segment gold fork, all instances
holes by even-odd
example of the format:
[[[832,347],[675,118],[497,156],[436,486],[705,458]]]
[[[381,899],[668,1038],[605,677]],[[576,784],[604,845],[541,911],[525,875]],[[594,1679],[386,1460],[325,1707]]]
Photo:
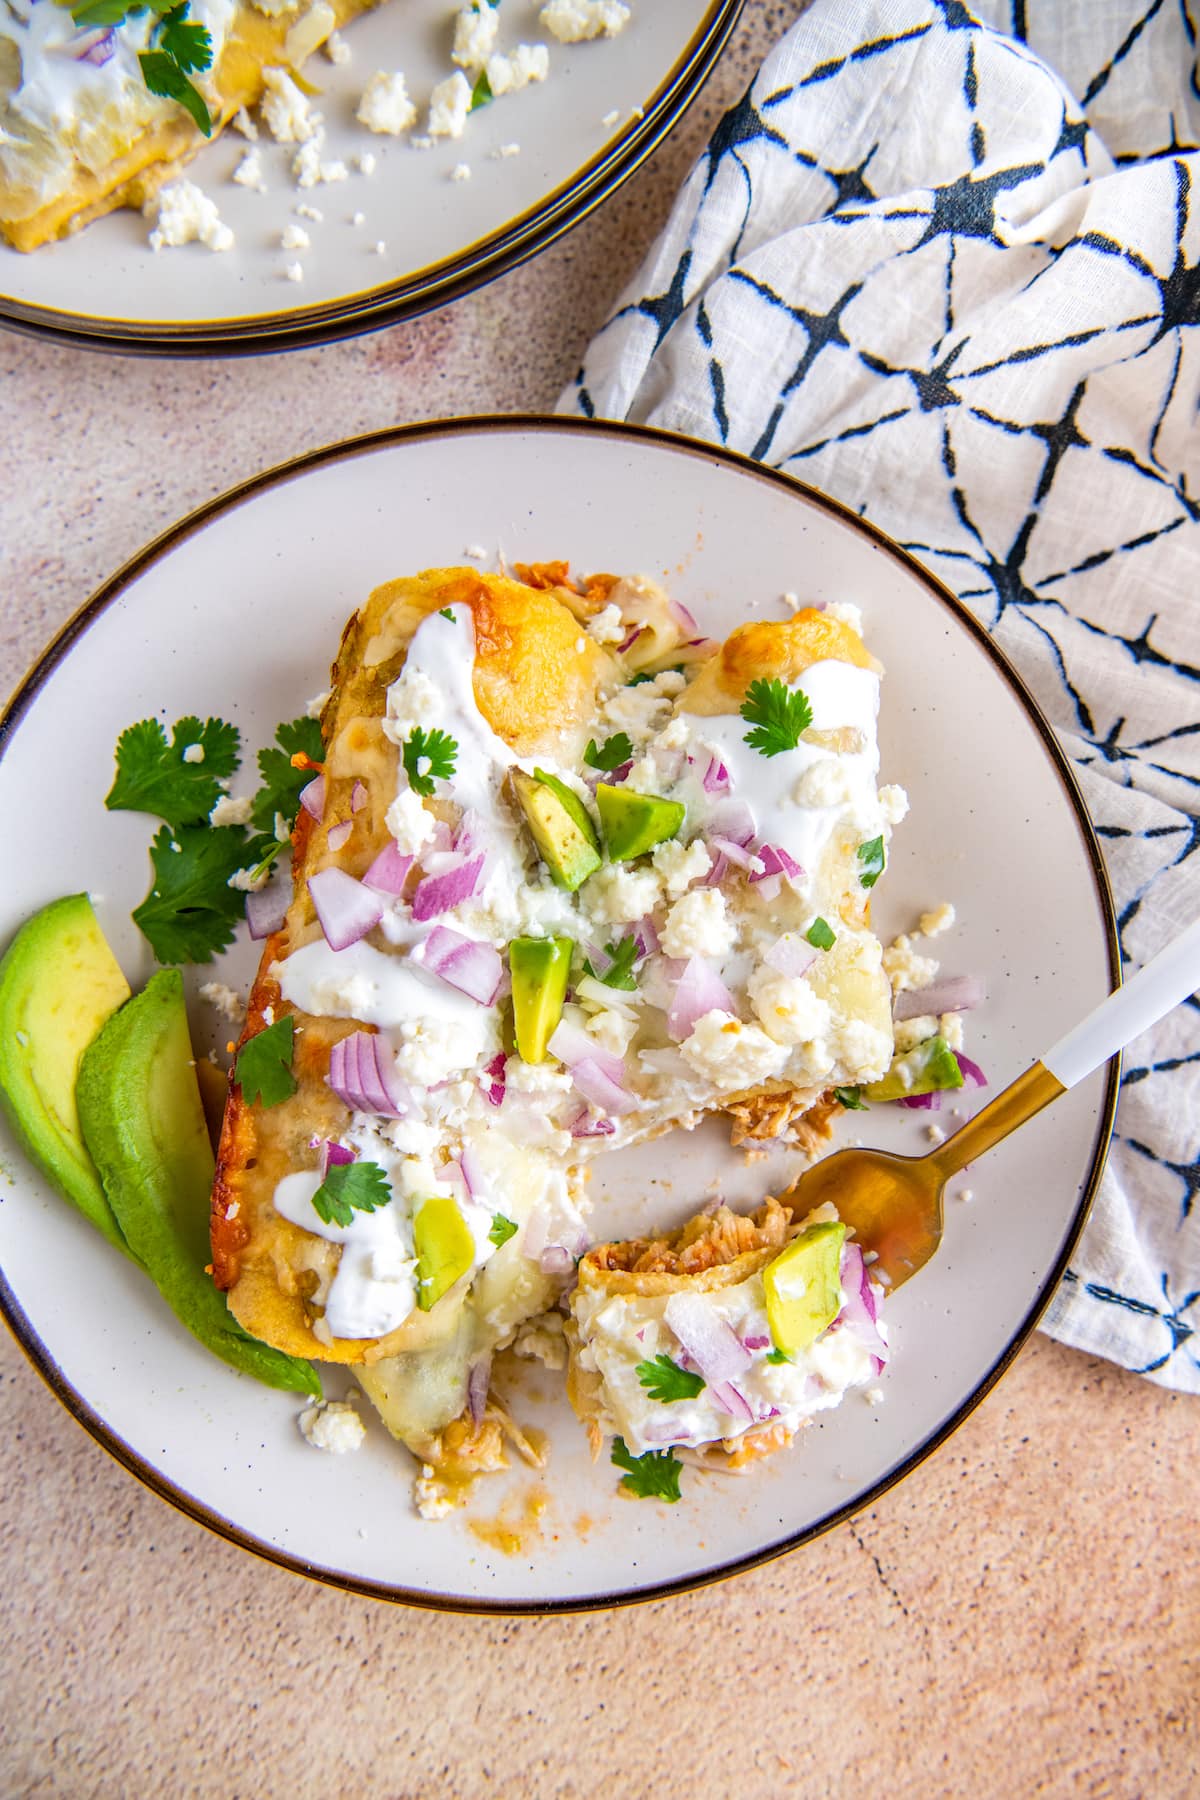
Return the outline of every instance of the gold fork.
[[[1200,987],[1200,924],[1197,920],[955,1133],[922,1157],[909,1157],[871,1149],[845,1149],[821,1161],[802,1174],[783,1197],[799,1217],[824,1202],[833,1202],[842,1221],[852,1228],[865,1253],[875,1253],[871,1273],[894,1289],[920,1270],[936,1252],[944,1235],[943,1201],[946,1182],[1091,1073]]]

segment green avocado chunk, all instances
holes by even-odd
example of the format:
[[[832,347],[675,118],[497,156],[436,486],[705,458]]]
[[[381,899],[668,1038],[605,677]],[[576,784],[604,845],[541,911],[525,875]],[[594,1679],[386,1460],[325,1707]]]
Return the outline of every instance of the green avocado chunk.
[[[880,1080],[863,1086],[860,1091],[867,1099],[881,1102],[902,1099],[942,1090],[956,1089],[963,1086],[963,1075],[955,1056],[944,1038],[938,1035],[923,1041],[907,1052],[895,1055],[887,1072]]]
[[[129,998],[130,988],[101,932],[87,894],[74,894],[48,904],[21,927],[0,962],[0,1101],[28,1155],[48,1178],[117,1249],[129,1250],[105,1194],[96,1167],[85,1146],[74,1095],[80,1057],[108,1017]]]
[[[592,821],[579,797],[559,779],[539,769],[531,776],[517,768],[511,772],[512,789],[522,810],[539,853],[546,863],[553,881],[567,891],[575,891],[601,864],[599,841]]]
[[[561,1016],[568,983],[573,945],[569,937],[539,938],[520,937],[511,941],[509,947],[515,1038],[518,1055],[528,1064],[545,1061],[548,1042]]]
[[[836,1318],[841,1306],[840,1261],[847,1228],[842,1222],[828,1221],[811,1225],[792,1241],[763,1272],[767,1316],[775,1348],[790,1356],[808,1347]]]
[[[320,1395],[320,1382],[312,1364],[286,1355],[244,1333],[206,1272],[209,1255],[207,1223],[214,1162],[195,1074],[180,973],[170,968],[155,975],[144,990],[112,1015],[82,1056],[76,1092],[82,1132],[123,1235],[180,1322],[223,1361],[272,1387]]]
[[[420,1310],[428,1312],[473,1265],[475,1258],[474,1239],[456,1203],[451,1198],[435,1196],[424,1200],[414,1215],[413,1228],[414,1246],[417,1256],[417,1305]]]
[[[597,788],[596,797],[607,853],[612,861],[632,860],[659,844],[676,836],[685,819],[685,808],[682,803],[632,791],[622,786],[600,783]]]

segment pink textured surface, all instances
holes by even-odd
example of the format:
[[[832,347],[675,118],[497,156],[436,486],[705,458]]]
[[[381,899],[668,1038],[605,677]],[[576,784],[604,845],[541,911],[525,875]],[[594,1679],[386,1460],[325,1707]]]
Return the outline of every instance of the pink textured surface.
[[[1200,1567],[1195,1556],[1196,1405],[1038,1339],[948,1446],[872,1509],[810,1548],[719,1588],[624,1613],[508,1622],[405,1612],[318,1587],[249,1558],[163,1506],[83,1435],[4,1336],[0,1341],[0,1790],[17,1795],[574,1796],[668,1793],[684,1783],[717,1796],[834,1795],[868,1784],[898,1795],[1078,1794],[1166,1799],[1194,1792],[1200,1757]],[[0,495],[0,687],[7,687],[99,580],[179,514],[267,464],[343,435],[410,418],[549,407],[622,282],[637,264],[710,125],[800,5],[751,0],[733,43],[701,99],[655,160],[592,219],[535,263],[452,308],[375,337],[289,357],[220,364],[138,363],[0,339],[8,460]]]

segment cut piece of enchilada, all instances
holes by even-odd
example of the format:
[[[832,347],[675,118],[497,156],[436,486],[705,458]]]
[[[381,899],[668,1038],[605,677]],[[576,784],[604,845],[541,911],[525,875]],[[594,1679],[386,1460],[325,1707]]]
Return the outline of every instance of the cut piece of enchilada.
[[[810,1148],[827,1135],[834,1090],[882,1075],[892,1054],[890,992],[867,915],[897,799],[876,789],[878,674],[850,611],[804,609],[785,622],[747,625],[717,646],[650,581],[604,577],[573,586],[565,565],[540,565],[511,580],[466,569],[437,570],[380,587],[346,627],[322,721],[327,756],[294,839],[294,896],[283,928],[268,941],[247,1016],[246,1039],[291,1020],[295,1094],[268,1108],[232,1090],[220,1150],[213,1214],[214,1273],[247,1330],[293,1353],[352,1364],[393,1431],[446,1477],[497,1463],[506,1420],[486,1399],[490,1356],[563,1291],[587,1242],[581,1181],[592,1156],[721,1110],[738,1138],[785,1136]]]

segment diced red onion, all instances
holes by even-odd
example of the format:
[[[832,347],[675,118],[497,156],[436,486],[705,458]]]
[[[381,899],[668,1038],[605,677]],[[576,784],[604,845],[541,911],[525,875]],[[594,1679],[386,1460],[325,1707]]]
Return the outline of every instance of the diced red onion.
[[[660,948],[660,940],[652,916],[646,915],[633,929],[642,955],[646,956],[656,953]]]
[[[386,1117],[404,1117],[412,1103],[412,1096],[397,1074],[390,1048],[378,1034],[357,1030],[333,1045],[330,1055],[329,1085],[352,1111],[376,1113]]]
[[[356,780],[351,793],[350,802],[351,812],[355,814],[365,806],[368,800],[368,791],[366,785],[360,780]]]
[[[346,872],[335,867],[326,867],[309,877],[308,890],[326,939],[333,950],[339,951],[362,939],[381,919],[383,908],[378,896]]]
[[[645,628],[639,625],[634,625],[627,633],[625,637],[617,646],[617,654],[625,654],[642,634]]]
[[[457,1161],[470,1199],[478,1199],[486,1193],[488,1185],[479,1164],[475,1152],[468,1147],[464,1147]]]
[[[400,895],[415,859],[410,855],[402,855],[394,841],[388,844],[373,861],[362,878],[364,885],[389,894]]]
[[[623,1084],[626,1072],[623,1059],[599,1045],[584,1029],[563,1018],[559,1022],[547,1045],[550,1053],[564,1063],[569,1069],[581,1061],[588,1060],[597,1063],[609,1080],[617,1084]]]
[[[482,1090],[491,1105],[499,1107],[504,1099],[506,1090],[505,1075],[507,1055],[501,1050],[485,1067],[484,1072],[485,1079],[481,1084]]]
[[[574,1259],[569,1250],[560,1245],[549,1245],[540,1253],[539,1265],[543,1273],[551,1276],[568,1275],[574,1268]]]
[[[332,827],[327,834],[327,841],[329,849],[335,853],[343,849],[349,840],[353,830],[353,821],[346,820]]]
[[[481,880],[485,861],[484,853],[480,853],[446,872],[427,876],[418,884],[413,897],[413,915],[419,922],[433,918],[460,904],[474,895]]]
[[[687,963],[679,980],[668,1012],[667,1027],[669,1035],[678,1043],[689,1037],[699,1019],[716,1010],[736,1016],[736,1005],[729,990],[715,969],[702,957],[692,957]]]
[[[596,1058],[589,1057],[574,1063],[570,1069],[572,1081],[578,1091],[608,1116],[618,1117],[636,1108],[637,1102],[627,1088],[612,1078]]]
[[[978,1087],[984,1087],[988,1086],[988,1080],[979,1065],[960,1052],[953,1052],[961,1072],[965,1080]]]
[[[754,1423],[755,1413],[748,1400],[731,1381],[708,1383],[710,1394],[720,1408],[730,1415],[747,1423]]]
[[[323,773],[318,775],[301,790],[299,797],[300,804],[315,820],[320,821],[324,812],[326,788],[326,780]]]
[[[251,939],[259,940],[282,928],[286,920],[288,904],[288,890],[282,882],[274,882],[258,892],[246,892],[245,913]]]
[[[776,971],[788,977],[799,977],[805,974],[817,959],[817,952],[798,934],[786,933],[766,950],[762,959]]]
[[[77,40],[73,53],[75,60],[85,62],[93,66],[103,66],[115,54],[116,46],[115,33],[112,27],[96,29],[87,35],[86,39]]]
[[[710,834],[707,839],[708,848],[718,856],[724,858],[727,864],[733,864],[740,868],[751,872],[750,877],[751,881],[760,878],[753,872],[756,866],[756,854],[748,847],[740,844],[731,838],[717,834]]]
[[[694,639],[699,636],[700,628],[697,619],[681,601],[670,599],[667,606],[667,612],[672,621],[687,639]]]
[[[437,926],[421,944],[419,959],[423,965],[450,985],[485,1006],[495,1002],[503,977],[503,961],[492,945],[466,937],[445,927]]]
[[[772,1341],[769,1336],[746,1336],[741,1340],[747,1350],[753,1351],[771,1348]]]
[[[610,1135],[615,1131],[615,1124],[611,1118],[603,1117],[594,1117],[586,1106],[579,1113],[569,1128],[573,1139],[600,1137]]]
[[[670,1295],[664,1310],[664,1319],[708,1385],[730,1381],[743,1374],[751,1364],[753,1358],[731,1327],[714,1309],[709,1300],[697,1293],[680,1292]]]
[[[318,1168],[322,1182],[331,1166],[344,1166],[356,1161],[357,1152],[335,1140],[326,1138],[319,1138],[312,1141],[315,1145],[319,1146],[320,1152]]]
[[[753,811],[744,800],[724,799],[717,802],[710,810],[707,821],[708,834],[724,837],[743,847],[750,844],[756,833],[756,821]]]
[[[718,641],[712,638],[701,636],[688,639],[679,648],[676,661],[688,663],[706,658],[719,648]]]
[[[751,883],[758,883],[775,875],[786,876],[790,879],[803,878],[805,871],[782,846],[768,844],[760,846],[757,855],[762,866],[760,872],[750,874]]]
[[[753,878],[756,882],[755,892],[763,900],[772,904],[780,895],[782,883],[782,878],[777,872],[768,876],[762,875]]]
[[[720,885],[728,871],[730,864],[730,859],[722,852],[718,851],[713,859],[708,873],[703,879],[700,885],[708,887],[716,887]],[[708,847],[712,848],[711,839]]]
[[[852,1241],[843,1245],[840,1269],[841,1284],[846,1296],[845,1303],[834,1322],[835,1326],[849,1328],[871,1354],[875,1373],[880,1373],[889,1356],[889,1348],[878,1327],[878,1304],[866,1270],[860,1246]]]
[[[603,947],[597,944],[588,943],[584,947],[586,955],[597,977],[601,979],[612,966],[614,960]]]
[[[897,1100],[896,1104],[914,1110],[940,1110],[942,1105],[942,1090],[935,1090],[930,1092],[912,1096],[906,1096]]]
[[[473,1423],[478,1425],[484,1417],[489,1389],[492,1357],[490,1350],[473,1360],[469,1366],[467,1381],[467,1403]]]
[[[703,788],[706,793],[727,793],[730,786],[730,777],[728,769],[718,755],[712,755],[703,778]]]
[[[986,987],[978,977],[967,975],[936,979],[925,987],[914,990],[903,990],[896,996],[893,1007],[893,1018],[900,1021],[929,1014],[934,1015],[950,1012],[970,1010],[986,999]]]

